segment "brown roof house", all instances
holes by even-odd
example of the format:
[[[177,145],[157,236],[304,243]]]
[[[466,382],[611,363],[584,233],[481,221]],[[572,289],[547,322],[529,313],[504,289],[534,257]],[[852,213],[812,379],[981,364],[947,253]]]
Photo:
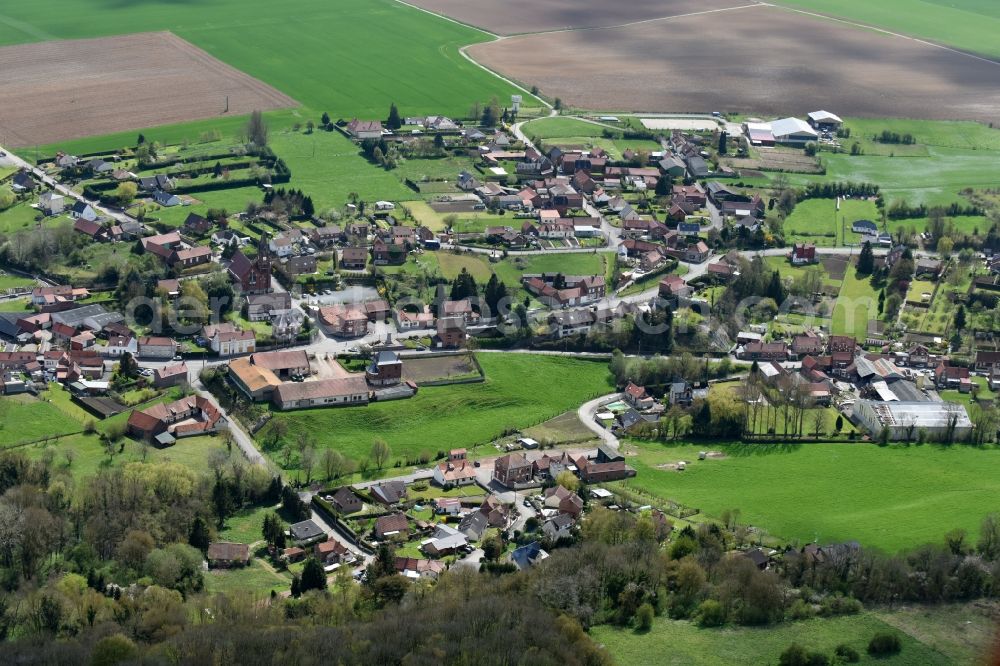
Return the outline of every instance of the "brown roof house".
[[[360,497],[356,494],[347,486],[342,486],[333,492],[329,500],[330,503],[339,513],[347,515],[361,511],[363,507],[363,502]]]
[[[327,406],[342,406],[367,404],[369,400],[369,393],[367,384],[361,376],[349,376],[351,377],[333,378],[301,382],[284,382],[275,389],[273,400],[276,407],[281,410],[288,410]]]
[[[134,410],[127,421],[128,432],[135,437],[154,441],[161,445],[172,445],[177,438],[214,432],[218,426],[225,423],[217,406],[210,400],[201,396],[188,396],[169,404],[159,403],[143,410]]]
[[[251,559],[249,546],[246,544],[226,542],[214,542],[209,545],[207,552],[207,557],[209,568],[218,568],[241,567],[249,565]]]
[[[509,488],[528,483],[532,480],[532,465],[522,453],[511,453],[496,459],[494,467],[493,480],[502,485]]]
[[[379,517],[376,521],[374,532],[375,536],[380,540],[390,539],[397,540],[405,540],[409,535],[409,523],[404,513],[394,513],[388,515]]]

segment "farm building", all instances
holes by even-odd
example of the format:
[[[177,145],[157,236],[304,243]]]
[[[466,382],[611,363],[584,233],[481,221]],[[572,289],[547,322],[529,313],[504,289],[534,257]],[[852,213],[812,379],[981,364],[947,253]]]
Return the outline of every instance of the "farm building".
[[[884,402],[860,400],[854,404],[852,415],[859,425],[869,431],[874,439],[880,437],[883,430],[888,430],[889,440],[916,440],[919,432],[924,432],[927,438],[934,440],[965,440],[972,434],[972,423],[963,405],[947,402],[904,401]]]
[[[775,138],[773,134],[769,123],[747,122],[744,125],[746,135],[752,145],[759,146],[774,146],[775,142]]]
[[[818,137],[817,132],[804,121],[798,118],[785,118],[771,122],[771,131],[776,143],[783,144],[801,145],[812,141],[816,141]]]
[[[843,120],[838,116],[832,113],[823,110],[811,112],[807,115],[809,124],[818,131],[836,131],[843,124]]]

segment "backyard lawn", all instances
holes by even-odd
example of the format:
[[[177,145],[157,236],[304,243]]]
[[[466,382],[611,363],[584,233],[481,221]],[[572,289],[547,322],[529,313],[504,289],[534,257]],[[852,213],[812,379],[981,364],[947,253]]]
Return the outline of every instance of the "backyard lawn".
[[[390,445],[394,459],[462,447],[473,447],[493,441],[507,428],[527,428],[575,408],[591,397],[610,391],[610,377],[605,362],[594,362],[556,357],[519,354],[480,353],[477,357],[486,375],[486,381],[482,383],[421,388],[416,397],[406,400],[370,404],[366,407],[327,408],[281,414],[290,427],[286,442],[294,443],[299,433],[306,432],[316,435],[319,446],[335,448],[358,462],[367,457],[374,439],[382,438]]]
[[[941,544],[944,534],[954,528],[965,528],[975,542],[981,519],[996,508],[995,498],[1000,490],[1000,450],[930,445],[878,447],[872,444],[804,444],[799,445],[713,444],[667,446],[635,442],[639,455],[629,461],[639,473],[629,484],[702,511],[706,516],[717,517],[726,509],[740,508],[744,521],[780,539],[825,543],[852,540],[891,552],[932,542]],[[717,449],[727,456],[721,459],[698,461],[698,450]],[[683,473],[657,467],[683,460],[689,463]]]
[[[4,447],[35,441],[45,437],[77,433],[82,430],[82,422],[71,417],[58,407],[44,394],[42,398],[36,398],[28,394],[0,397],[0,441]]]

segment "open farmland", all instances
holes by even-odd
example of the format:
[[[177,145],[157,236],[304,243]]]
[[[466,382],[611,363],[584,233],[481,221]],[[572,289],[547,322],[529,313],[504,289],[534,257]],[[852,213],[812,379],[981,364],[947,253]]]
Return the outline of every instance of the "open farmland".
[[[191,44],[170,33],[158,32],[97,39],[46,42],[0,48],[0,125],[0,137],[11,146],[24,146],[221,115],[227,110],[233,114],[295,106],[296,101],[269,86],[217,60]]]
[[[486,101],[494,94],[503,100],[517,90],[461,56],[459,47],[487,39],[489,35],[390,0],[297,0],[293,6],[268,0],[225,0],[174,2],[122,2],[102,0],[34,0],[22,3],[4,3],[0,25],[0,45],[63,39],[75,39],[149,31],[168,30],[226,63],[281,90],[309,109],[315,121],[324,110],[334,117],[384,118],[390,103],[395,101],[403,114],[437,113],[462,117],[473,101]],[[171,89],[168,94],[185,98],[185,90]],[[145,54],[134,52],[124,55],[125,61]]]
[[[718,10],[746,4],[754,1],[728,0],[634,0],[611,7],[597,0],[510,0],[500,3],[490,0],[414,0],[411,4],[500,35],[508,35],[613,26],[642,21],[649,21],[692,13]]]
[[[524,83],[535,84],[546,94],[573,106],[622,110],[661,110],[684,111],[716,109],[757,114],[787,115],[791,109],[846,108],[854,116],[997,120],[1000,97],[1000,67],[995,63],[912,40],[773,6],[755,5],[717,13],[690,15],[632,26],[515,37],[469,47],[469,54],[491,68]],[[739,25],[742,34],[767,35],[766,47],[755,39],[733,39],[732,26]]]
[[[710,445],[726,454],[724,459],[698,461],[698,452],[706,446],[670,446],[636,443],[640,455],[629,459],[639,474],[628,486],[644,488],[660,497],[698,509],[708,517],[717,517],[726,509],[740,508],[743,521],[781,539],[827,543],[850,539],[891,552],[928,543],[941,543],[945,533],[954,528],[965,528],[974,542],[983,516],[997,509],[994,500],[1000,486],[1000,450],[965,447],[944,447],[936,445],[879,447],[872,444]],[[682,474],[661,466],[683,460],[690,463]]]

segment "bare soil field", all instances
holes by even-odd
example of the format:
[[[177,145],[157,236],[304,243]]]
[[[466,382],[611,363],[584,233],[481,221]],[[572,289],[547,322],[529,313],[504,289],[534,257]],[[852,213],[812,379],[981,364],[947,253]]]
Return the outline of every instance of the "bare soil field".
[[[407,3],[499,35],[508,35],[570,29],[581,29],[614,26],[693,13],[710,12],[753,3],[757,0],[631,0],[625,3],[610,4],[596,0],[467,0],[406,0]]]
[[[433,356],[414,358],[405,358],[403,362],[404,378],[419,385],[428,382],[435,382],[451,380],[464,380],[481,376],[474,362],[468,354]]]
[[[823,255],[821,258],[821,264],[828,274],[830,280],[834,280],[839,282],[843,280],[846,274],[848,263],[848,258],[837,255]]]
[[[56,41],[0,47],[0,141],[13,147],[38,144],[206,118],[223,114],[228,100],[229,115],[296,106],[294,99],[218,60],[169,32],[157,32],[96,39]]]
[[[727,165],[737,169],[750,169],[756,171],[778,171],[813,174],[822,173],[823,169],[817,158],[806,155],[801,151],[796,151],[767,147],[758,147],[759,158],[727,158],[722,161]]]
[[[537,85],[545,95],[561,98],[565,104],[593,109],[680,112],[716,110],[775,116],[826,108],[845,115],[868,117],[897,117],[1000,122],[1000,64],[935,47],[903,37],[892,36],[770,6],[759,5],[718,13],[695,15],[627,27],[513,37],[469,47],[468,54],[486,66],[526,85]]]

